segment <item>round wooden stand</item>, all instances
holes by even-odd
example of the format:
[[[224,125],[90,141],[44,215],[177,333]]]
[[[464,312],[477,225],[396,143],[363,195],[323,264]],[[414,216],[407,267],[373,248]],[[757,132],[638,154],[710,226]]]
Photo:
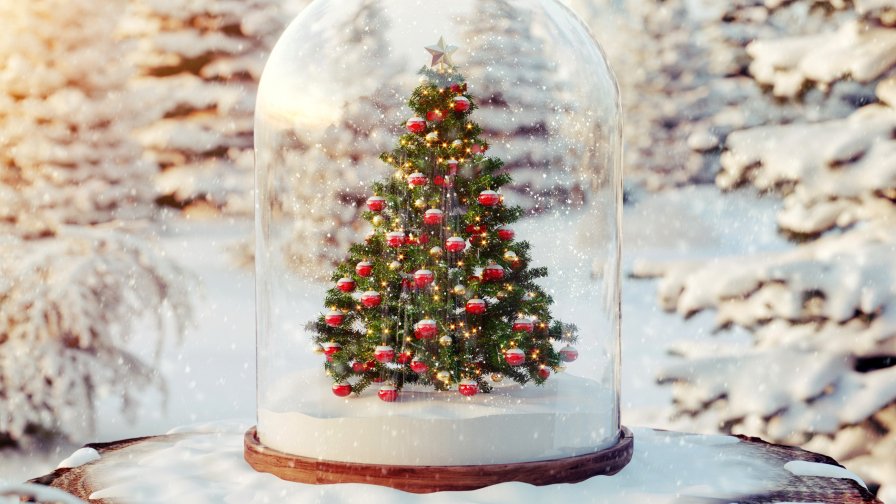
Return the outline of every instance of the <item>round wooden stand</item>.
[[[540,485],[560,483],[576,483],[597,475],[611,475],[618,472],[629,463],[633,455],[634,443],[632,432],[623,426],[619,441],[612,447],[593,453],[566,458],[542,461],[516,463],[458,466],[414,466],[363,464],[321,460],[289,454],[264,446],[258,439],[256,428],[252,427],[244,435],[244,458],[257,471],[270,473],[284,480],[311,484],[364,483],[386,486],[414,493],[472,490],[500,483],[514,481]]]

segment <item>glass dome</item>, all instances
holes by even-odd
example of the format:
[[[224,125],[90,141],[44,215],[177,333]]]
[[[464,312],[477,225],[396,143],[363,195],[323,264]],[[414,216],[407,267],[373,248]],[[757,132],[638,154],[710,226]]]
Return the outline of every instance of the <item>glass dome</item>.
[[[392,0],[316,0],[292,22],[272,52],[259,86],[255,130],[257,186],[256,228],[258,391],[257,441],[267,449],[292,456],[349,463],[412,466],[464,466],[554,460],[599,452],[620,444],[623,431],[619,423],[621,123],[618,89],[604,56],[583,24],[557,0],[458,0],[451,2]]]

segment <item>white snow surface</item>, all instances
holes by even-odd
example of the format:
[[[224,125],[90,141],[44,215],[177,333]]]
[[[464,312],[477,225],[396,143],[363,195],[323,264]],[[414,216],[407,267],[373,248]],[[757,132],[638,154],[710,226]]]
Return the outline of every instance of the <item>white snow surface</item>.
[[[78,467],[101,458],[99,453],[93,448],[85,447],[77,450],[58,464],[57,468],[71,468]]]
[[[797,460],[785,463],[784,468],[788,471],[797,476],[810,476],[836,478],[852,479],[867,489],[865,483],[858,476],[842,467],[833,465],[814,462]]]
[[[548,502],[655,504],[677,502],[679,495],[731,497],[775,488],[780,467],[760,460],[747,460],[743,457],[719,458],[718,443],[737,443],[737,438],[718,436],[708,443],[705,436],[659,432],[643,428],[634,430],[635,450],[632,462],[619,473],[611,477],[598,476],[577,484],[563,484],[540,487],[522,483],[506,483],[468,492],[446,492],[424,495],[411,494],[383,487],[360,484],[345,484],[318,486],[285,482],[272,475],[256,472],[243,461],[243,431],[230,425],[210,434],[206,425],[201,430],[205,435],[187,437],[161,449],[135,454],[135,460],[111,465],[96,483],[99,489],[90,498],[127,498],[129,503],[142,504],[187,501],[194,503],[244,503],[277,502],[287,503],[324,502],[336,504],[355,502],[400,504],[407,503],[445,503]]]

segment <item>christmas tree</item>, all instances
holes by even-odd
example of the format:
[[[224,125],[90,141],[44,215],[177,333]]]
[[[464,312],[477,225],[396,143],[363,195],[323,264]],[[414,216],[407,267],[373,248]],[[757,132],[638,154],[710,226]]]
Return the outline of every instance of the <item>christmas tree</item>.
[[[456,47],[446,45],[443,39],[426,49],[433,55],[432,66],[421,69],[421,82],[407,103],[416,115],[409,119],[395,149],[382,154],[380,159],[394,169],[394,176],[373,184],[363,217],[374,226],[366,241],[353,245],[332,276],[335,286],[328,291],[324,305],[330,310],[314,323],[315,340],[326,356],[325,369],[334,381],[333,392],[338,396],[360,393],[373,383],[382,383],[378,396],[386,402],[395,401],[401,388],[408,383],[443,391],[455,386],[465,397],[492,390],[492,385],[507,377],[519,383],[543,383],[552,373],[577,357],[577,351],[568,344],[558,351],[553,342],[574,342],[576,327],[553,319],[549,310],[554,300],[534,282],[547,275],[547,268],[530,268],[529,243],[517,240],[509,225],[520,219],[522,208],[504,205],[498,190],[513,181],[502,169],[502,160],[484,155],[489,148],[471,114],[477,108],[467,91],[467,84],[449,60]]]

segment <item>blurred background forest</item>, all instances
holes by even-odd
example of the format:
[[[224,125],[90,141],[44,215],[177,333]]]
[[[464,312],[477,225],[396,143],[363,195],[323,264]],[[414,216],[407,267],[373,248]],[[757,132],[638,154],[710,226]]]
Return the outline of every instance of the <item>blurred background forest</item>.
[[[688,431],[747,434],[831,455],[864,478],[883,501],[896,502],[896,138],[896,0],[567,0],[603,46],[619,80],[625,112],[626,168],[623,422]],[[253,182],[252,126],[255,92],[267,53],[306,0],[0,0],[0,301],[0,483],[39,476],[81,443],[159,433],[180,424],[254,415],[252,242]],[[517,72],[521,90],[484,115],[486,134],[509,148],[505,158],[523,196],[551,191],[538,185],[557,154],[545,139],[556,118],[521,113],[539,106],[539,91],[557,85],[538,51],[538,34],[522,19],[503,27],[473,22],[460,51],[485,43],[482,32],[499,30],[526,64],[494,71]],[[327,146],[327,155],[297,159],[350,184],[356,167],[374,164],[404,113],[398,95],[359,78],[370,97],[343,105],[340,128],[311,141]],[[363,232],[345,203],[364,200],[362,192],[318,193],[321,212],[295,216],[296,236],[310,265],[325,265]],[[343,42],[390,50],[374,28],[384,22],[374,0],[351,0],[366,3]],[[483,11],[513,10],[512,0],[481,0]],[[376,61],[356,61],[359,77]],[[553,104],[555,110],[587,104]]]

